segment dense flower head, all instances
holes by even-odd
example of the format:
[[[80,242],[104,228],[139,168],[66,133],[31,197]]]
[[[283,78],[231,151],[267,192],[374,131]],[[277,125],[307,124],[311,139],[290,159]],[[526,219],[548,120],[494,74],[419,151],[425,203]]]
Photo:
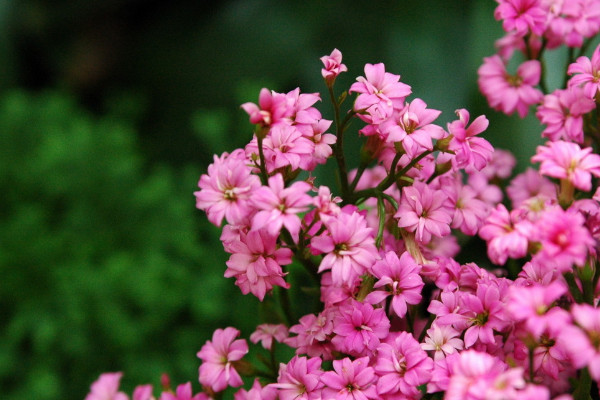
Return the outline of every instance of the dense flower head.
[[[202,385],[211,388],[214,392],[219,392],[227,388],[228,386],[237,387],[243,384],[242,380],[232,363],[241,359],[248,351],[248,345],[245,339],[234,340],[240,335],[240,331],[232,327],[222,329],[217,329],[214,333],[211,341],[207,341],[196,355],[203,361],[199,370],[199,380]]]

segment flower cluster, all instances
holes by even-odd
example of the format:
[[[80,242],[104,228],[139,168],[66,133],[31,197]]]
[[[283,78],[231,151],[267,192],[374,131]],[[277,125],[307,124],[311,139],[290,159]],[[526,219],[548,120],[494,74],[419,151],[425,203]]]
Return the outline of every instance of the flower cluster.
[[[595,178],[600,176],[600,156],[594,153],[600,143],[600,133],[594,113],[600,101],[600,45],[590,59],[582,54],[567,67],[565,87],[544,95],[542,53],[559,46],[581,47],[600,31],[600,4],[592,0],[500,0],[495,14],[508,34],[499,41],[499,54],[485,59],[479,71],[479,86],[493,108],[524,117],[535,104],[546,142],[531,159],[540,169],[529,168],[509,181],[515,161],[509,152],[495,149],[480,135],[489,127],[486,116],[472,117],[466,109],[456,110],[457,118],[443,126],[436,122],[441,113],[412,95],[412,88],[380,64],[370,64],[342,96],[334,95],[336,77],[347,70],[337,49],[322,58],[322,73],[333,107],[336,122],[325,120],[315,106],[321,95],[301,93],[299,88],[284,94],[263,88],[256,103],[241,105],[254,127],[254,136],[245,147],[216,157],[200,180],[195,203],[217,227],[225,223],[221,238],[225,251],[231,254],[224,275],[234,279],[241,291],[262,301],[276,291],[283,300],[293,288],[287,277],[305,268],[318,287],[320,307],[296,319],[287,301],[281,300],[280,324],[260,324],[250,338],[255,345],[261,342],[260,367],[242,359],[251,350],[236,328],[219,329],[199,352],[201,393],[193,397],[189,384],[162,393],[160,400],[220,398],[225,391],[236,387],[235,399],[415,399],[439,396],[449,399],[570,399],[570,393],[590,393],[593,381],[600,382],[600,330],[598,242],[600,238],[600,192]],[[358,120],[364,141],[359,166],[347,171],[343,140],[350,122]],[[104,374],[92,387],[88,400],[128,398],[118,391],[119,374]],[[338,165],[339,195],[306,172],[331,159]],[[477,236],[485,241],[489,262],[460,264],[455,258],[462,249],[464,259]],[[508,61],[518,51],[527,58],[512,77],[505,71]],[[291,347],[296,355],[277,364],[275,347]],[[144,385],[135,391],[134,400],[150,399],[151,389]],[[257,377],[244,388],[242,376]],[[345,101],[353,96],[353,103],[344,109]]]

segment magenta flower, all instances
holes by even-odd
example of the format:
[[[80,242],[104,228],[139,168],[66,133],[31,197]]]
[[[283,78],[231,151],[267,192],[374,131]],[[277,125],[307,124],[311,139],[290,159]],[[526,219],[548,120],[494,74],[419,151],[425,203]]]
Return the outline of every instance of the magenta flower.
[[[288,188],[284,188],[284,180],[280,173],[269,178],[268,182],[269,186],[263,186],[256,190],[252,198],[252,203],[255,208],[259,210],[254,216],[252,220],[252,230],[258,230],[264,227],[271,235],[278,236],[283,226],[287,229],[296,243],[298,242],[301,225],[301,220],[299,214],[308,210],[308,206],[312,203],[312,198],[306,193],[311,189],[311,185],[302,181],[295,182]]]
[[[377,381],[377,391],[379,395],[403,395],[407,398],[418,398],[420,393],[418,386],[428,383],[431,377],[431,372],[433,368],[433,360],[428,357],[426,352],[422,350],[417,340],[415,340],[411,334],[406,332],[402,332],[388,343],[382,343],[377,349],[377,359],[374,367],[375,371],[379,377]]]
[[[541,36],[545,29],[545,24],[547,16],[545,11],[541,8],[541,4],[540,0],[498,0],[499,4],[494,13],[495,19],[503,21],[503,27],[506,32],[514,32],[519,36],[523,37],[529,33],[536,35]]]
[[[568,89],[564,90],[558,90],[544,97],[543,103],[538,108],[536,114],[541,123],[547,125],[541,135],[548,138],[552,141],[562,140],[573,141],[579,143],[583,143],[583,116],[595,108],[595,104],[593,100],[585,96],[582,89],[576,86],[572,86]]]
[[[249,114],[251,123],[266,126],[270,126],[291,116],[293,111],[292,104],[289,98],[284,94],[279,93],[263,88],[260,92],[258,105],[249,102],[242,104],[242,108]]]
[[[375,385],[377,378],[372,367],[369,367],[369,358],[365,357],[359,358],[353,361],[346,357],[340,360],[334,360],[333,365],[334,371],[327,371],[321,376],[321,381],[324,385],[322,399],[349,400],[379,399]]]
[[[532,162],[540,162],[540,173],[544,175],[564,180],[568,180],[575,188],[585,191],[590,191],[592,187],[592,175],[600,176],[600,156],[593,153],[593,149],[589,147],[582,149],[578,144],[569,142],[558,141],[548,143],[544,146],[538,146],[536,154],[531,159]]]
[[[251,231],[246,234],[242,234],[238,240],[229,243],[229,250],[233,253],[226,263],[227,267],[224,277],[236,277],[236,284],[244,294],[252,293],[262,301],[267,291],[271,290],[274,285],[289,289],[289,284],[283,279],[285,275],[281,269],[281,265],[287,265],[291,263],[292,250],[285,248],[277,248],[277,237],[270,234],[264,230],[258,231]]]
[[[211,388],[214,392],[219,392],[225,389],[229,386],[236,387],[241,386],[243,383],[240,376],[233,366],[233,362],[240,360],[248,351],[248,347],[247,343],[244,339],[234,340],[241,334],[238,330],[231,327],[223,329],[217,329],[214,333],[211,341],[207,341],[196,355],[203,361],[199,369],[199,380],[202,385]]]
[[[330,337],[333,333],[333,321],[336,311],[327,307],[317,317],[313,314],[309,314],[302,317],[297,325],[290,327],[289,332],[297,334],[297,337],[290,337],[285,340],[285,343],[292,347],[296,348],[296,354],[306,354],[310,357],[321,357],[328,360],[333,358],[332,356],[333,346],[330,341]]]
[[[187,383],[179,385],[176,389],[176,393],[167,392],[163,392],[159,400],[208,400],[208,396],[204,393],[200,393],[195,395],[193,395],[191,382],[187,382]]]
[[[552,2],[550,9],[551,17],[548,22],[548,28],[543,36],[548,37],[548,48],[556,47],[564,43],[570,47],[580,47],[584,44],[584,39],[594,37],[600,30],[600,4],[594,0],[569,0],[571,1]]]
[[[385,67],[383,63],[373,65],[367,63],[364,68],[365,77],[358,77],[356,82],[349,88],[349,93],[359,93],[355,101],[354,110],[358,112],[358,116],[366,122],[378,124],[391,117],[394,110],[401,110],[404,106],[404,102],[406,97],[411,94],[411,88],[406,84],[399,82],[400,76],[385,72]]]
[[[272,387],[272,385],[261,386],[261,385],[257,377],[254,382],[250,390],[241,389],[234,394],[234,400],[278,400],[276,389]]]
[[[583,86],[584,93],[589,99],[594,99],[600,87],[600,44],[594,51],[591,61],[588,57],[584,56],[577,58],[576,62],[570,65],[568,69],[568,75],[575,75],[569,80],[568,85],[569,87],[576,86]]]
[[[398,317],[402,318],[406,315],[407,309],[407,304],[419,304],[422,299],[421,292],[424,285],[422,278],[419,276],[420,266],[416,264],[411,255],[407,252],[403,252],[399,259],[395,252],[390,251],[385,254],[384,259],[376,262],[372,268],[372,273],[379,279],[374,285],[374,289],[384,289],[382,290],[376,290],[368,294],[365,301],[371,304],[378,304],[385,300],[388,296],[392,296],[390,307]]]
[[[347,71],[347,67],[342,62],[342,54],[336,47],[329,56],[324,56],[320,58],[325,67],[321,71],[323,77],[328,84],[331,85],[337,76],[341,73]]]
[[[380,343],[380,340],[384,338],[388,335],[390,327],[390,323],[383,309],[374,307],[367,303],[362,303],[350,298],[350,300],[340,305],[337,313],[334,318],[334,325],[333,332],[337,335],[332,338],[332,343],[338,351],[355,356],[359,356],[369,354],[375,350]]]
[[[536,197],[542,200],[556,200],[557,196],[557,186],[548,179],[539,174],[539,172],[529,167],[526,171],[516,176],[509,185],[506,190],[509,198],[511,199],[513,208],[518,208],[526,201],[532,198]]]
[[[462,175],[456,173],[454,176],[442,177],[440,179],[442,190],[447,194],[450,201],[454,206],[454,210],[451,227],[455,229],[459,229],[464,233],[471,236],[476,234],[483,221],[489,215],[490,206],[478,198],[478,193],[468,184],[462,185]]]
[[[249,200],[253,193],[261,185],[258,177],[252,174],[252,169],[247,165],[247,161],[242,150],[238,149],[231,154],[225,153],[220,157],[214,156],[214,163],[208,166],[207,175],[202,175],[198,184],[201,190],[193,193],[196,197],[196,207],[205,211],[210,222],[217,226],[221,225],[224,217],[228,223],[236,225],[244,223],[254,211]]]
[[[140,385],[135,388],[133,393],[132,396],[132,400],[156,400],[153,396],[153,388],[151,384],[146,384],[148,385]]]
[[[484,139],[476,136],[487,129],[489,122],[486,117],[482,115],[477,117],[468,127],[470,115],[468,111],[464,109],[460,109],[456,111],[459,119],[448,124],[447,128],[452,137],[450,142],[449,149],[455,152],[454,162],[457,168],[464,168],[468,172],[475,169],[479,171],[483,169],[491,158],[494,150],[490,143]]]
[[[518,67],[516,75],[510,75],[506,70],[506,66],[500,57],[496,55],[495,56],[484,58],[484,63],[478,70],[479,77],[478,82],[480,90],[486,97],[491,107],[504,113],[509,115],[516,111],[522,119],[527,115],[529,106],[538,103],[542,100],[543,96],[542,92],[534,88],[539,82],[541,74],[541,65],[539,61],[535,60],[530,60],[523,63]]]
[[[591,376],[596,381],[600,381],[600,309],[594,307],[587,304],[574,304],[571,309],[571,313],[577,326],[568,326],[563,329],[560,339],[567,351],[574,367],[579,369],[587,366]]]
[[[119,392],[120,380],[122,376],[122,372],[117,372],[115,373],[104,373],[90,386],[90,393],[86,396],[85,400],[128,400],[128,396],[124,392]]]
[[[431,240],[432,236],[441,237],[450,234],[450,225],[454,211],[449,204],[448,197],[442,190],[435,190],[431,188],[425,183],[419,181],[415,181],[412,186],[404,187],[398,211],[393,217],[398,218],[398,226],[405,229],[410,232],[415,232],[415,236],[417,241],[423,244],[428,244]]]
[[[269,174],[276,170],[288,167],[293,171],[302,168],[306,169],[312,162],[312,157],[315,147],[315,143],[302,135],[302,134],[296,127],[285,124],[278,124],[272,127],[269,133],[265,138],[263,142],[263,147],[265,159],[265,165],[266,169]],[[246,153],[249,158],[257,157],[259,153],[257,145],[257,140],[253,139],[245,148]]]
[[[342,211],[339,215],[327,219],[324,223],[327,229],[324,233],[313,238],[311,242],[311,247],[313,254],[319,254],[326,253],[320,264],[318,272],[322,272],[331,269],[334,284],[342,286],[344,282],[353,283],[356,278],[360,276],[370,268],[378,257],[373,236],[373,230],[369,228],[363,216],[357,212],[350,214]]]
[[[324,385],[320,378],[323,373],[321,369],[321,358],[317,357],[310,358],[294,356],[287,364],[280,363],[279,375],[276,383],[269,385],[274,388],[278,389],[279,400],[317,400],[321,399],[321,390]]]

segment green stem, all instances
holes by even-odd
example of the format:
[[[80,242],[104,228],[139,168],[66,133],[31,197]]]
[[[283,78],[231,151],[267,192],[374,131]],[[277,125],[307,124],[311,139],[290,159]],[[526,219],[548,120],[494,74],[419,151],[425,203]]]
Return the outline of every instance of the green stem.
[[[591,377],[587,368],[583,368],[580,372],[579,378],[577,382],[577,386],[573,394],[573,400],[586,400],[591,399],[590,393],[592,385],[592,381]]]
[[[291,326],[295,320],[293,316],[289,299],[288,290],[282,287],[278,287],[278,292],[281,308],[283,312],[283,315],[286,321],[286,326]]]
[[[385,206],[383,197],[378,197],[377,200],[378,213],[379,223],[377,236],[375,242],[377,248],[381,248],[382,243],[383,239],[383,235],[385,226]]]
[[[268,175],[266,170],[264,153],[263,146],[263,136],[259,134],[257,134],[257,144],[258,148],[260,165],[259,165],[261,181],[263,185],[268,185]]]
[[[534,353],[535,347],[530,347],[528,348],[529,368],[529,380],[532,384],[534,381],[534,375],[535,377],[534,370]]]
[[[349,195],[349,188],[346,164],[343,147],[343,143],[345,126],[351,117],[351,112],[346,117],[342,123],[340,119],[340,109],[339,104],[334,95],[332,86],[328,85],[328,90],[331,101],[334,107],[334,117],[336,128],[336,135],[337,137],[335,146],[333,146],[333,150],[338,166],[338,170],[342,194],[342,196],[345,200]]]

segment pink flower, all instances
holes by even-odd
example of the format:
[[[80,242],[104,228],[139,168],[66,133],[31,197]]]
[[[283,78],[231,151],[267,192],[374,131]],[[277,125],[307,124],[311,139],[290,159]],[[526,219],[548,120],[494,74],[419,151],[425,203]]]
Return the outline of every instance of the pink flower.
[[[379,399],[375,385],[377,378],[372,367],[369,367],[369,358],[365,357],[359,358],[353,361],[346,357],[340,360],[334,360],[333,365],[334,371],[328,371],[323,374],[320,381],[326,386],[323,389],[323,399],[347,400]]]
[[[290,337],[285,340],[286,344],[297,349],[295,354],[306,354],[311,357],[321,357],[324,359],[333,359],[331,355],[333,348],[330,342],[330,337],[333,332],[333,319],[336,313],[333,309],[327,308],[317,316],[310,314],[304,316],[299,320],[299,324],[290,327],[289,332],[297,334],[297,337]]]
[[[225,272],[224,277],[236,277],[236,284],[244,294],[252,293],[262,301],[267,291],[271,290],[274,285],[289,289],[289,284],[283,279],[285,275],[281,269],[281,265],[287,265],[291,263],[292,250],[285,248],[277,248],[277,237],[263,230],[249,232],[240,236],[239,240],[229,243],[229,250],[233,253],[226,263],[228,268]]]
[[[519,208],[525,201],[535,197],[545,200],[556,200],[557,193],[557,189],[556,185],[546,178],[539,174],[539,172],[529,167],[526,171],[516,176],[509,185],[506,190],[508,195],[512,202],[513,208]]]
[[[340,73],[348,71],[346,65],[342,64],[342,54],[336,47],[329,56],[324,56],[320,58],[325,67],[321,71],[323,77],[328,84],[331,84]]]
[[[536,35],[541,36],[544,31],[547,15],[541,7],[540,0],[498,0],[499,4],[495,11],[494,15],[497,20],[503,20],[503,27],[506,32],[510,32],[515,31],[518,36],[525,36],[530,32]]]
[[[306,169],[312,163],[312,157],[315,147],[315,143],[306,138],[302,134],[296,127],[284,124],[278,124],[272,128],[263,141],[263,148],[264,152],[266,169],[269,174],[276,170],[288,167],[293,171],[299,168]],[[246,148],[246,153],[250,158],[253,155],[258,156],[257,142],[254,139]]]
[[[548,138],[552,141],[562,139],[579,143],[583,143],[583,115],[589,112],[595,108],[594,101],[583,95],[583,89],[572,85],[569,89],[563,90],[557,90],[551,94],[545,96],[543,102],[538,108],[536,115],[542,124],[547,125],[541,135]]]
[[[504,205],[498,204],[495,210],[492,211],[479,231],[479,236],[483,239],[487,241],[488,251],[488,256],[492,262],[499,265],[503,265],[509,257],[517,259],[526,255],[528,250],[528,241],[533,227],[530,222],[526,220],[518,221],[514,213],[510,214]]]
[[[317,400],[321,399],[321,390],[324,385],[320,378],[323,373],[321,369],[321,358],[316,357],[310,358],[294,356],[287,364],[280,363],[278,382],[269,386],[278,389],[279,400]]]
[[[431,241],[432,236],[441,237],[450,234],[450,224],[452,220],[453,210],[449,204],[447,195],[443,191],[431,189],[427,184],[419,181],[415,181],[412,186],[404,187],[398,211],[393,217],[398,218],[398,226],[404,228],[410,232],[415,232],[415,236],[418,242],[425,244]]]
[[[540,173],[544,175],[560,179],[568,180],[576,188],[585,191],[590,191],[592,187],[592,175],[600,176],[600,156],[593,153],[593,149],[590,147],[582,149],[578,144],[569,142],[558,141],[548,143],[544,146],[538,146],[536,155],[531,158],[531,162],[540,162]]]
[[[234,394],[234,400],[275,400],[278,398],[276,389],[272,387],[272,385],[261,386],[258,378],[255,378],[253,385],[251,389],[247,391],[245,389],[241,389]]]
[[[311,242],[311,249],[314,254],[326,253],[320,264],[318,272],[322,272],[331,269],[333,282],[340,287],[344,282],[353,283],[356,277],[360,276],[370,268],[378,257],[373,236],[373,230],[369,228],[363,216],[356,212],[349,214],[342,211],[339,215],[329,218],[324,222],[327,229],[324,233],[313,238]]]
[[[548,28],[544,35],[548,38],[548,48],[557,47],[563,43],[570,47],[580,47],[584,44],[584,39],[590,38],[597,34],[600,29],[600,4],[594,0],[570,0],[566,1],[553,1],[550,10],[551,16],[548,22]]]
[[[489,180],[495,177],[502,179],[505,179],[511,176],[513,169],[516,164],[516,158],[510,151],[496,148],[492,154],[492,158],[488,163],[481,171]],[[472,182],[468,182],[473,186],[475,186]]]
[[[362,303],[352,299],[339,306],[338,312],[334,318],[334,327],[333,332],[337,335],[333,337],[332,342],[338,351],[355,356],[359,356],[369,354],[375,350],[379,344],[381,339],[385,338],[389,334],[390,323],[383,309],[374,307],[367,303]]]
[[[406,84],[399,82],[400,76],[385,72],[385,67],[383,63],[373,65],[371,64],[365,64],[364,70],[366,77],[358,77],[356,82],[350,87],[349,92],[359,93],[355,101],[354,110],[360,113],[357,115],[366,122],[378,124],[389,118],[392,114],[394,110],[401,110],[404,106],[404,102],[406,97],[411,94],[411,88]]]
[[[203,362],[199,369],[199,380],[202,385],[206,387],[210,387],[214,392],[219,392],[227,388],[228,386],[237,387],[243,384],[242,380],[238,373],[233,366],[233,362],[240,360],[248,351],[248,347],[247,342],[243,339],[233,340],[241,334],[237,329],[230,327],[223,329],[217,329],[214,333],[211,341],[206,342],[197,355]]]
[[[527,115],[529,106],[537,103],[541,101],[543,97],[542,92],[534,88],[539,82],[541,74],[541,66],[539,61],[535,60],[526,61],[518,67],[516,75],[510,75],[506,70],[506,66],[500,57],[496,55],[495,56],[484,58],[484,64],[479,68],[478,73],[479,77],[478,82],[480,90],[486,97],[491,107],[504,113],[509,115],[516,111],[522,119]]]
[[[153,396],[153,389],[151,384],[147,384],[149,385],[140,385],[135,388],[132,396],[132,400],[155,400]]]
[[[277,342],[282,343],[288,336],[288,331],[286,326],[282,324],[262,324],[258,325],[256,331],[251,334],[250,339],[251,342],[256,344],[260,341],[262,346],[267,350],[271,350],[274,338]]]
[[[448,196],[450,201],[454,206],[454,212],[451,227],[455,229],[459,229],[464,233],[468,235],[475,235],[489,213],[490,206],[483,201],[477,198],[477,193],[471,186],[462,184],[462,176],[459,174],[456,176],[441,177],[442,189]]]
[[[447,124],[447,128],[452,137],[448,148],[456,153],[454,160],[457,168],[464,168],[468,171],[474,169],[479,171],[483,169],[491,158],[494,150],[490,143],[486,140],[476,136],[487,129],[489,122],[486,117],[482,115],[478,117],[467,127],[470,116],[468,111],[464,109],[460,109],[455,112],[460,119]]]
[[[421,348],[419,344],[410,333],[402,332],[388,343],[382,343],[377,349],[377,360],[374,368],[379,378],[377,381],[377,392],[381,395],[403,395],[409,398],[418,398],[419,394],[418,386],[428,383],[431,377],[431,372],[433,368],[433,362]]]
[[[420,345],[423,350],[434,351],[434,360],[437,361],[444,358],[448,355],[455,353],[458,350],[462,350],[464,345],[462,340],[460,338],[460,332],[454,329],[450,326],[438,326],[435,322],[427,332],[427,336],[425,338],[425,342]]]
[[[563,273],[572,270],[573,265],[582,266],[585,264],[589,250],[593,248],[595,242],[585,225],[585,219],[580,213],[568,210],[566,211],[559,207],[553,207],[542,214],[540,218],[536,223],[537,240],[541,243],[541,250],[534,255],[538,262],[554,263],[559,272]]]
[[[247,165],[247,161],[242,150],[238,149],[231,154],[225,153],[220,157],[214,156],[214,163],[209,165],[207,175],[202,175],[198,184],[201,190],[194,193],[196,197],[196,207],[205,211],[210,222],[217,226],[221,225],[224,217],[228,223],[236,225],[244,223],[254,211],[249,200],[253,193],[261,185],[258,177],[252,174],[252,169]]]
[[[242,104],[242,108],[249,114],[251,123],[266,126],[270,126],[286,118],[290,117],[293,111],[291,100],[284,94],[279,93],[263,88],[260,92],[258,105],[249,102]]]
[[[566,326],[562,332],[560,339],[569,354],[573,366],[579,369],[587,366],[591,376],[596,381],[600,381],[600,339],[600,309],[594,307],[587,304],[574,304],[571,309],[574,321],[578,326]]]
[[[285,189],[282,174],[278,174],[269,178],[268,182],[269,186],[263,186],[256,190],[252,198],[252,203],[255,208],[259,210],[254,216],[252,220],[252,230],[258,230],[264,227],[271,235],[278,236],[283,226],[287,229],[296,243],[298,242],[301,225],[301,220],[299,214],[308,210],[308,206],[312,203],[312,198],[306,193],[311,189],[311,185],[302,181],[295,182],[289,187]]]
[[[122,376],[122,372],[117,372],[115,373],[104,373],[90,386],[90,393],[86,396],[85,400],[128,400],[128,396],[124,392],[119,392],[120,380]]]
[[[388,142],[401,142],[403,147],[408,154],[413,157],[421,153],[425,150],[433,150],[433,143],[432,139],[440,139],[445,135],[445,131],[440,127],[431,123],[441,114],[441,110],[427,109],[427,104],[422,100],[418,98],[409,103],[397,114],[397,118],[391,119],[381,124],[379,128],[382,133]]]
[[[568,87],[583,85],[584,95],[591,99],[594,99],[600,87],[600,44],[594,51],[591,61],[588,57],[584,56],[577,58],[576,62],[570,65],[568,69],[568,75],[574,75],[568,82]]]
[[[187,382],[187,383],[179,385],[176,389],[175,394],[168,392],[163,392],[159,400],[208,400],[207,394],[201,393],[193,395],[191,382]]]
[[[407,304],[419,304],[422,298],[421,291],[424,285],[422,278],[419,275],[420,268],[408,252],[403,252],[400,259],[394,251],[390,251],[385,254],[384,259],[376,262],[372,268],[372,272],[379,280],[374,284],[374,288],[384,290],[376,290],[368,294],[365,301],[372,304],[378,304],[385,300],[388,296],[392,295],[392,300],[390,306],[390,313],[393,308],[396,315],[401,318],[405,317],[407,310]]]

